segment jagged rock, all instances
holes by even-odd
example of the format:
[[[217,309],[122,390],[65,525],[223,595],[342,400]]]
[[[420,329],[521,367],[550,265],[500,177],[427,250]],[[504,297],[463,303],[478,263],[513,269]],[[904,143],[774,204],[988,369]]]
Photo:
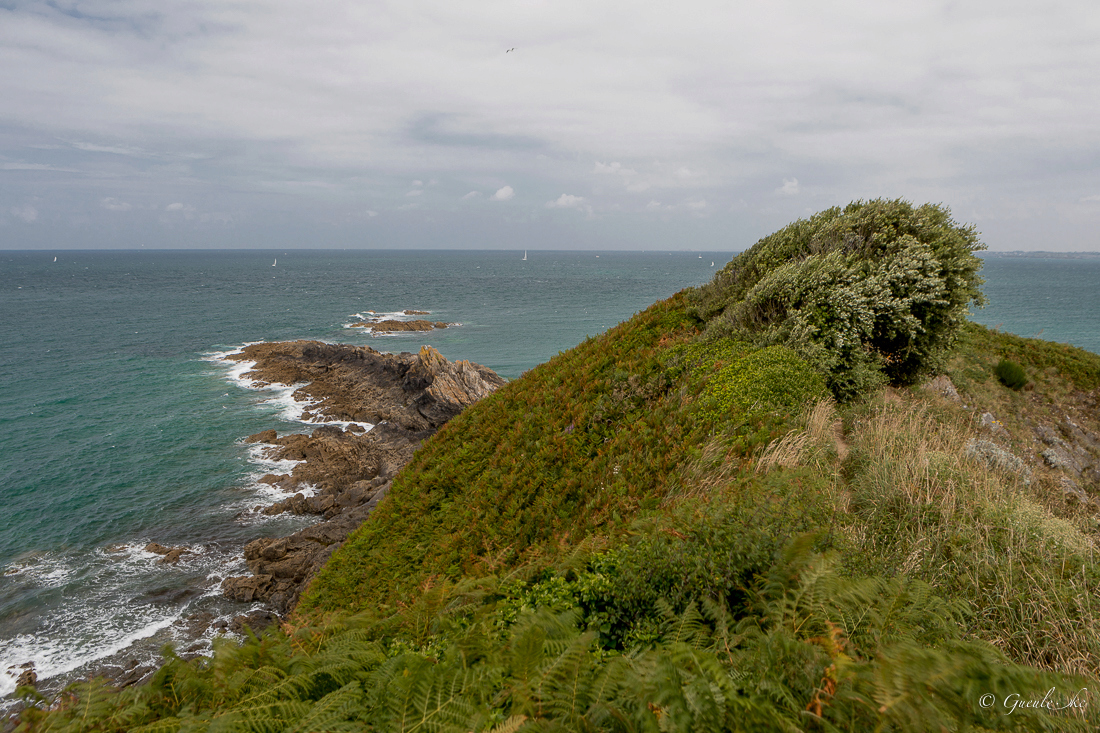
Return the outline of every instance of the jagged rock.
[[[167,555],[172,549],[155,542],[150,542],[145,546],[144,551],[160,555]]]
[[[956,388],[953,383],[947,375],[939,375],[924,384],[922,388],[933,393],[952,401],[959,402],[961,399]]]
[[[236,616],[229,623],[227,627],[229,631],[240,634],[246,634],[247,630],[251,630],[253,634],[258,635],[267,628],[273,625],[282,623],[282,619],[276,614],[270,611],[258,610],[249,613]]]
[[[407,309],[403,311],[405,315],[427,315],[431,313],[429,311],[415,310]]]
[[[1048,466],[1057,469],[1071,472],[1076,475],[1081,473],[1081,466],[1078,462],[1069,452],[1066,448],[1061,445],[1056,445],[1043,450],[1040,454]]]
[[[270,596],[274,579],[269,575],[256,575],[254,576],[235,576],[224,579],[221,585],[223,594],[230,599],[242,602],[251,602],[257,600],[263,600]]]
[[[994,415],[989,412],[985,412],[980,417],[980,423],[981,427],[988,430],[996,435],[1008,436],[1008,432],[1000,421],[996,419]]]
[[[353,324],[353,326],[363,326],[370,327],[373,333],[397,332],[410,331],[429,331],[436,328],[446,328],[448,324],[441,322],[432,322],[420,319],[408,321],[384,320],[376,322],[364,322]]]
[[[1081,448],[1083,452],[1091,451],[1096,452],[1100,452],[1100,436],[1098,436],[1090,430],[1082,427],[1068,417],[1066,415],[1061,426],[1064,432]]]
[[[34,663],[32,662],[21,665],[24,671],[19,675],[16,681],[16,686],[19,687],[27,686],[32,687],[36,687],[38,678],[36,673],[34,670]]]
[[[1055,430],[1047,425],[1040,425],[1033,430],[1041,442],[1049,446],[1063,445],[1064,442]]]
[[[157,670],[157,666],[147,665],[139,665],[138,660],[131,660],[127,666],[120,674],[116,675],[112,681],[115,687],[120,689],[136,685],[142,682],[150,676]]]
[[[273,442],[277,439],[278,435],[276,430],[270,429],[249,436],[246,440],[247,443],[269,443]]]
[[[274,430],[256,434],[248,440],[270,443],[269,458],[299,461],[289,476],[269,474],[260,480],[287,489],[308,485],[317,490],[313,497],[298,493],[263,510],[267,513],[321,514],[326,520],[283,538],[260,538],[247,544],[243,553],[252,576],[231,577],[222,582],[223,594],[238,601],[264,601],[281,614],[290,611],[314,574],[387,494],[392,476],[409,461],[419,444],[459,411],[503,385],[505,381],[485,367],[464,361],[451,363],[431,347],[423,347],[418,354],[385,355],[368,348],[312,342],[254,344],[232,358],[252,360],[258,365],[247,376],[266,383],[307,384],[295,393],[298,399],[314,401],[317,416],[374,424],[370,432],[355,424],[344,430],[334,425],[321,425],[308,435],[277,436]]]
[[[229,359],[254,361],[256,365],[246,376],[265,383],[297,384],[309,382],[294,394],[303,401],[312,400],[316,405],[314,409],[333,419],[376,424],[387,421],[407,430],[416,431],[438,428],[442,423],[424,416],[437,412],[430,403],[437,400],[458,401],[440,412],[448,419],[468,404],[504,384],[504,380],[487,368],[467,362],[450,363],[430,347],[423,347],[419,354],[382,354],[370,348],[310,341],[252,344]],[[424,392],[437,380],[463,383],[468,389],[454,389],[455,384],[425,396]],[[409,381],[405,379],[409,371],[415,369],[416,379]]]
[[[186,627],[189,637],[197,637],[202,635],[208,629],[215,618],[214,613],[207,611],[200,611],[189,615],[184,619],[177,622],[177,624]]]
[[[992,468],[1020,475],[1026,485],[1030,485],[1032,478],[1031,468],[1021,459],[1009,451],[992,441],[984,438],[972,439],[967,444],[966,449],[967,455],[980,461]]]
[[[1079,487],[1075,481],[1068,476],[1062,475],[1059,480],[1059,485],[1064,498],[1068,500],[1073,500],[1086,505],[1089,503],[1089,498],[1086,492]]]
[[[188,554],[196,554],[195,552],[184,547],[176,547],[168,550],[158,562],[158,564],[177,564],[183,555]]]

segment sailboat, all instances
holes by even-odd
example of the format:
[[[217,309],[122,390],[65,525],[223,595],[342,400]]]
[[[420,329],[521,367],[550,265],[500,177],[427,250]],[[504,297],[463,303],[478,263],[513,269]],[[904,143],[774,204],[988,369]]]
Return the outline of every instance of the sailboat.
[[[523,261],[527,261],[527,252],[525,249],[524,258],[523,256]]]
[[[275,261],[274,261],[272,266],[275,267],[277,264],[277,258],[275,258]]]
[[[57,261],[57,257],[55,256],[53,260],[53,262],[56,262]]]
[[[715,265],[713,260],[710,267],[714,267]]]

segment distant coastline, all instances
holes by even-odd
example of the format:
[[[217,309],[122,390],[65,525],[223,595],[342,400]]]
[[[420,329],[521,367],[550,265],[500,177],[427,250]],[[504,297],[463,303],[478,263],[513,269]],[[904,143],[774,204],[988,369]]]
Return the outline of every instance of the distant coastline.
[[[1091,259],[1100,258],[1100,252],[1061,252],[1039,251],[985,251],[977,254],[982,257],[1029,258],[1060,259]]]

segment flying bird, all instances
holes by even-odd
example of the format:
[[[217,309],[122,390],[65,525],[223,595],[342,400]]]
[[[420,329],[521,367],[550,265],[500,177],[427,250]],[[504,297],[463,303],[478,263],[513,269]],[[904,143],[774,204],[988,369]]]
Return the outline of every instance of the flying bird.
[[[514,47],[507,50],[506,49],[506,53],[509,53],[515,51],[515,49]]]

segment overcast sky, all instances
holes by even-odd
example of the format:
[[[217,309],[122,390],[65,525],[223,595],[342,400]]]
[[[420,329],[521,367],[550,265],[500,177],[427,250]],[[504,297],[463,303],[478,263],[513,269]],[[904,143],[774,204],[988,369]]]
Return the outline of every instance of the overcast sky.
[[[1100,10],[1094,0],[1075,2],[804,1],[647,3],[588,0],[346,2],[286,0],[0,0],[0,248],[273,247],[407,247],[739,250],[796,218],[858,198],[897,197],[949,205],[957,220],[976,224],[991,250],[1100,250]]]

